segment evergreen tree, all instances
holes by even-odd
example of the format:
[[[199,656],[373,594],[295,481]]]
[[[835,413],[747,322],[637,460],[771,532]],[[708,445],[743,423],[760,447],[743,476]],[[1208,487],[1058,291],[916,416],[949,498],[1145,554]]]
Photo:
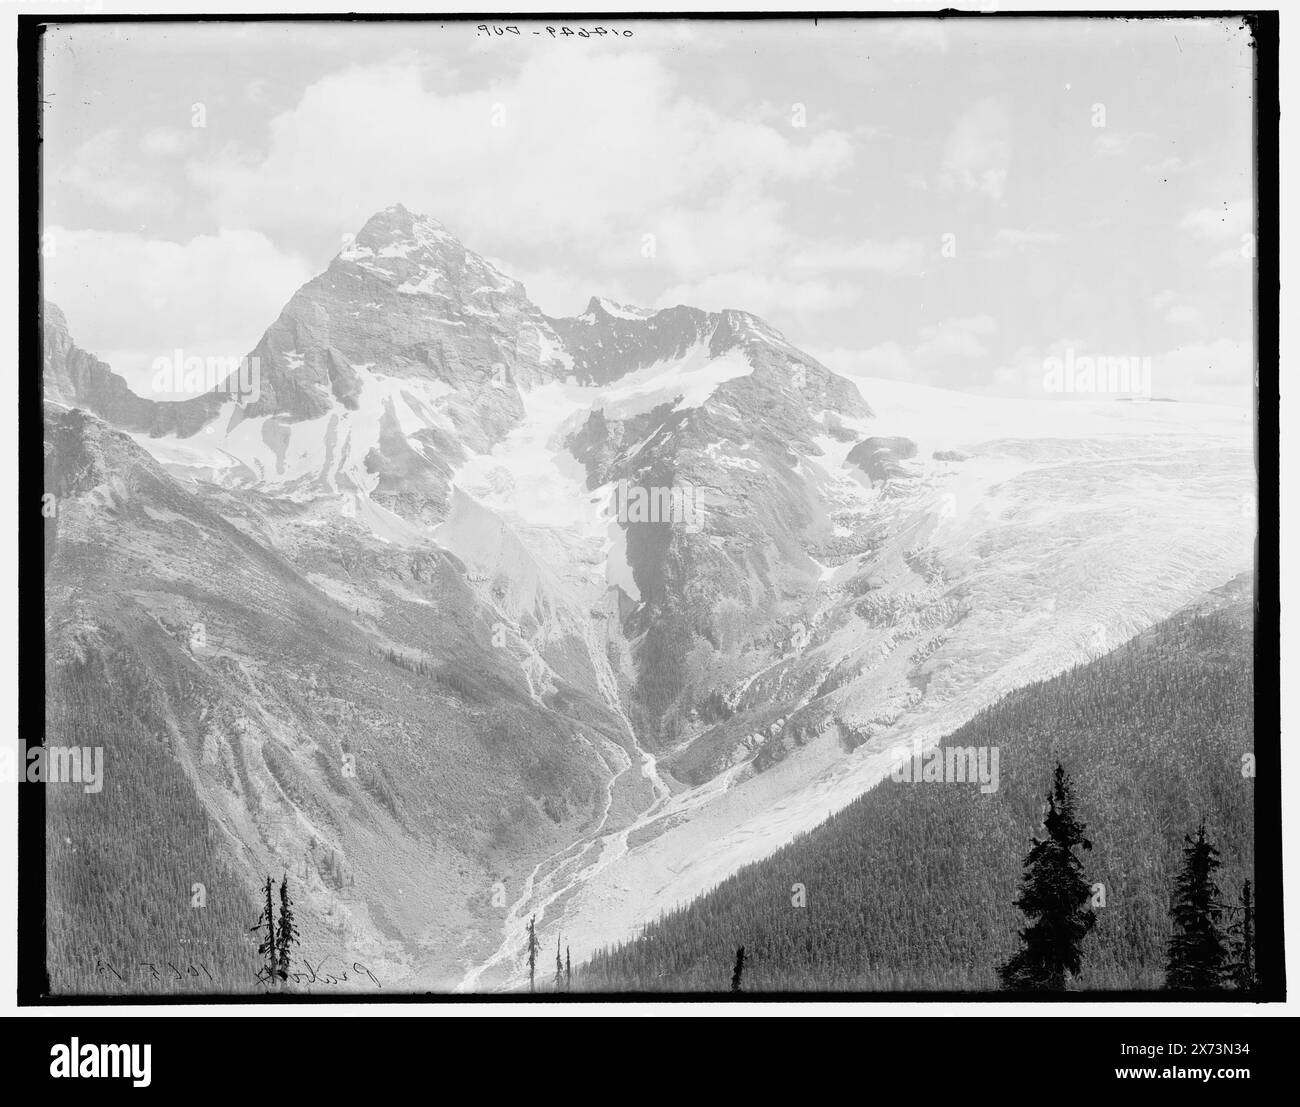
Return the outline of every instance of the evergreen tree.
[[[530,992],[535,992],[535,977],[536,961],[539,948],[539,944],[535,930],[535,915],[532,915],[528,927],[528,959],[530,979]]]
[[[737,993],[742,991],[742,977],[744,968],[745,948],[743,945],[737,948],[735,963],[731,983],[731,991]]]
[[[563,964],[561,954],[560,938],[557,933],[557,940],[554,987],[557,993],[562,990],[563,978]]]
[[[569,947],[565,945],[565,991],[570,993],[572,984],[572,978],[571,963]]]
[[[1253,991],[1258,985],[1255,966],[1254,906],[1252,899],[1251,880],[1245,880],[1240,897],[1242,918],[1228,930],[1232,939],[1232,954],[1230,973],[1234,986],[1243,991]]]
[[[259,932],[264,925],[266,929],[266,935],[258,947],[258,955],[265,958],[264,970],[267,983],[274,986],[277,978],[275,931],[275,920],[272,901],[272,893],[273,881],[268,874],[264,887],[264,906],[256,923],[250,928],[250,932]]]
[[[1177,880],[1170,912],[1174,932],[1169,942],[1166,975],[1166,987],[1173,990],[1209,991],[1223,987],[1227,956],[1224,937],[1218,924],[1223,912],[1214,872],[1220,867],[1219,852],[1205,837],[1205,827],[1202,819],[1195,839],[1185,835],[1184,866]]]
[[[1085,826],[1076,817],[1071,782],[1058,761],[1043,823],[1046,837],[1035,841],[1026,857],[1022,882],[1015,904],[1030,923],[1019,932],[1023,947],[997,970],[1005,990],[1063,990],[1071,978],[1079,976],[1081,963],[1080,944],[1095,924],[1096,918],[1087,905],[1092,893],[1076,850],[1091,850],[1091,843],[1084,835]]]
[[[299,937],[293,914],[286,873],[283,878],[280,889],[280,912],[275,937],[276,970],[281,981],[288,981],[291,959],[291,947],[299,942]]]

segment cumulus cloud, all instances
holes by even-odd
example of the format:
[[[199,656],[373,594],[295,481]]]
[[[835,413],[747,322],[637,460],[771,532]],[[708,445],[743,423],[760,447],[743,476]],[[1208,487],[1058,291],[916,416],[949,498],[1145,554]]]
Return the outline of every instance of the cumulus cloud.
[[[455,83],[430,79],[418,60],[403,58],[334,71],[309,84],[293,106],[270,119],[264,143],[206,147],[187,163],[188,182],[215,226],[249,228],[245,239],[226,232],[177,247],[169,254],[209,272],[251,257],[245,289],[275,290],[278,305],[305,276],[290,252],[310,255],[318,268],[339,238],[394,201],[441,219],[472,248],[503,259],[502,268],[519,276],[546,311],[580,311],[591,294],[730,306],[791,318],[852,302],[854,291],[818,271],[816,248],[791,226],[789,202],[811,183],[833,179],[854,162],[853,140],[833,129],[798,130],[720,110],[680,92],[678,80],[658,57],[630,51],[609,54],[536,52],[517,70]],[[182,276],[175,283],[141,278],[141,288],[105,287],[99,307],[83,304],[98,350],[115,350],[135,362],[125,321],[138,318],[139,293],[175,304],[186,293],[211,306],[214,288]],[[915,264],[917,249],[905,241],[863,241],[819,249],[827,271],[895,271]],[[95,157],[83,158],[79,188],[105,191],[121,209],[168,202],[147,184],[134,188],[102,185],[94,172],[122,154],[120,133],[98,137]],[[156,127],[135,140],[136,149],[158,158],[183,153],[183,135]],[[157,272],[165,244],[127,239],[124,255]],[[224,316],[226,334],[240,334],[249,323],[227,303],[191,313],[192,318]],[[264,298],[252,336],[274,318]],[[798,276],[780,274],[783,260],[799,253]]]
[[[1010,123],[1008,109],[1004,99],[989,97],[977,101],[969,107],[955,125],[945,143],[937,184],[940,189],[980,193],[994,200],[1001,200],[1004,195],[1010,158]]]
[[[770,185],[794,185],[834,175],[852,163],[850,139],[830,129],[811,134],[722,115],[706,104],[678,95],[672,76],[657,58],[643,54],[603,55],[548,51],[533,55],[517,72],[473,89],[451,92],[428,87],[416,62],[396,62],[354,68],[324,77],[307,88],[297,106],[271,120],[269,147],[253,157],[231,148],[193,168],[194,182],[207,191],[224,224],[297,231],[334,238],[393,201],[446,220],[461,237],[490,251],[504,252],[504,246],[596,250],[611,239],[683,225],[694,235],[699,211],[734,222],[714,237],[772,234],[773,207],[746,211],[738,201],[764,195]]]
[[[45,296],[64,309],[74,341],[107,362],[139,391],[148,392],[151,361],[181,347],[188,355],[238,357],[250,352],[271,320],[266,304],[283,303],[312,275],[305,261],[282,253],[268,238],[254,231],[228,230],[179,243],[150,239],[129,233],[75,230],[48,228],[54,248],[45,261]],[[151,346],[140,346],[150,336],[157,336]]]

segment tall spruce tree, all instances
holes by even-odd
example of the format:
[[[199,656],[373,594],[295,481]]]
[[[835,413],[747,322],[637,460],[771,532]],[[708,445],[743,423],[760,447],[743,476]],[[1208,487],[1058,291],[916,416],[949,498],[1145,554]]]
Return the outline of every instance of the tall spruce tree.
[[[745,946],[738,947],[731,982],[731,992],[742,992],[742,981],[745,957]]]
[[[572,975],[570,953],[569,948],[566,943],[565,950],[565,988],[566,992],[571,991],[572,983]]]
[[[274,986],[277,980],[277,969],[275,933],[275,918],[273,910],[272,894],[273,880],[268,874],[264,887],[264,906],[256,923],[250,928],[250,932],[260,932],[265,925],[266,934],[258,946],[258,955],[266,958],[264,969],[267,984]]]
[[[291,947],[299,942],[298,930],[296,926],[288,887],[287,874],[285,872],[280,887],[280,911],[275,936],[276,971],[281,981],[288,981],[291,963]]]
[[[1219,925],[1223,912],[1219,890],[1213,874],[1220,867],[1219,852],[1206,838],[1203,819],[1194,838],[1185,835],[1183,870],[1177,879],[1170,912],[1174,932],[1169,942],[1165,987],[1174,990],[1211,991],[1224,987],[1227,953],[1224,937]]]
[[[563,963],[561,955],[561,947],[559,935],[557,933],[557,944],[555,962],[555,969],[554,988],[557,993],[562,991],[563,981]]]
[[[1059,762],[1055,769],[1043,823],[1046,837],[1035,841],[1024,861],[1024,874],[1015,904],[1030,924],[1019,931],[1023,947],[997,970],[1004,989],[1017,991],[1062,990],[1080,973],[1081,961],[1080,945],[1097,921],[1088,904],[1092,893],[1077,850],[1091,850],[1091,843],[1084,835],[1085,826],[1076,817],[1072,783]]]
[[[1245,880],[1240,894],[1241,916],[1228,930],[1232,944],[1230,970],[1230,976],[1235,987],[1244,991],[1253,991],[1258,986],[1255,963],[1254,907],[1251,880]]]
[[[539,945],[535,929],[535,914],[530,919],[528,926],[528,958],[530,981],[530,992],[535,992],[535,980],[536,960],[539,949]]]

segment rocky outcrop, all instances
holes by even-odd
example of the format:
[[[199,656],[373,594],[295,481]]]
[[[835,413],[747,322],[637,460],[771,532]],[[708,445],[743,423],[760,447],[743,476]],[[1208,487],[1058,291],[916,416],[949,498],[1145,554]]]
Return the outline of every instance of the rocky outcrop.
[[[527,297],[523,286],[468,249],[438,221],[413,214],[399,204],[374,215],[323,272],[299,289],[253,351],[261,367],[261,397],[242,412],[245,418],[267,416],[292,422],[316,419],[334,410],[335,403],[356,406],[359,368],[381,376],[437,384],[452,394],[446,408],[467,446],[481,451],[505,434],[523,414],[516,386],[560,377],[567,370],[547,321]]]
[[[882,482],[907,476],[907,471],[902,462],[917,457],[917,443],[903,437],[871,437],[862,441],[849,452],[846,462],[860,469],[873,482]]]
[[[136,395],[121,376],[113,372],[110,366],[77,346],[70,336],[64,314],[55,304],[46,301],[43,306],[43,385],[45,398],[65,407],[90,411],[117,427],[154,436],[173,435],[184,437],[194,434],[216,416],[225,400],[216,394],[205,394],[183,401],[157,401]]]

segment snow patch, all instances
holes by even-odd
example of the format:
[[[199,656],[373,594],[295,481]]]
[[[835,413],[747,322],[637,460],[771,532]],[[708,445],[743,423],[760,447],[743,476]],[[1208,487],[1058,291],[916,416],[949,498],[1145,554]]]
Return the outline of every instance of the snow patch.
[[[734,350],[716,358],[710,357],[707,345],[697,344],[680,359],[661,361],[626,375],[603,389],[592,409],[604,411],[606,418],[624,420],[649,411],[663,404],[675,401],[674,412],[702,406],[722,382],[752,374],[753,367],[745,356]]]
[[[437,285],[445,280],[443,276],[438,270],[430,268],[425,270],[418,279],[409,279],[396,287],[396,292],[408,295],[434,295],[437,291]]]
[[[602,297],[597,298],[597,302],[603,311],[612,317],[628,320],[644,320],[656,314],[655,309],[644,309],[629,305],[620,304],[611,300]]]

